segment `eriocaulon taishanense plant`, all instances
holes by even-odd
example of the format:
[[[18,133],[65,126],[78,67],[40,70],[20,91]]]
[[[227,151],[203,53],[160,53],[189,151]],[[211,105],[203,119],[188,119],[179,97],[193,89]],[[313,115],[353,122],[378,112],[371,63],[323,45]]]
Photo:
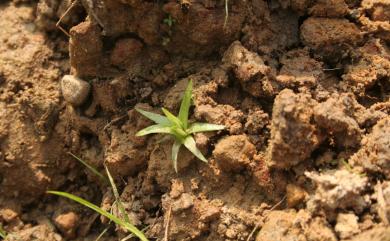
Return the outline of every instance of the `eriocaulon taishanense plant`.
[[[172,155],[173,167],[177,173],[177,159],[180,147],[183,145],[200,160],[207,163],[207,160],[196,146],[195,140],[192,135],[197,132],[204,132],[221,130],[225,128],[223,125],[219,125],[206,123],[189,123],[188,119],[189,115],[189,112],[192,100],[192,81],[190,80],[184,94],[181,104],[178,116],[174,116],[171,112],[164,108],[162,110],[165,116],[149,112],[139,109],[135,109],[147,118],[157,123],[137,132],[136,136],[142,136],[155,133],[159,133],[171,135],[174,139],[174,143],[172,147]]]

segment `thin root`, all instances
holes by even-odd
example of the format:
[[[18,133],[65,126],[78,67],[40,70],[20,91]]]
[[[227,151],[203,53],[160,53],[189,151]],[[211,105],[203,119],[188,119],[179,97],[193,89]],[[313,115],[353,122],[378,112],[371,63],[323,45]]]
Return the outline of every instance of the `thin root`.
[[[56,25],[57,29],[58,28],[65,34],[69,37],[70,37],[70,36],[69,32],[64,29],[61,25],[62,20],[70,11],[73,7],[77,4],[78,0],[75,0],[75,1],[71,3],[71,4],[67,9],[61,16],[57,22]]]

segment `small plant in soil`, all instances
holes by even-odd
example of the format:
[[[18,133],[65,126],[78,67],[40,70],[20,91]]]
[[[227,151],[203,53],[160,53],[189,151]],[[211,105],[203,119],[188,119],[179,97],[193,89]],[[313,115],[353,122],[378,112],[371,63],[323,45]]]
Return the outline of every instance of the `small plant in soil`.
[[[6,233],[2,227],[0,223],[0,238],[5,239],[6,237]]]
[[[196,146],[193,134],[199,132],[205,132],[221,130],[225,128],[223,125],[219,125],[206,123],[189,123],[188,119],[192,98],[192,81],[190,80],[184,94],[181,104],[178,116],[174,116],[171,112],[164,108],[162,110],[165,116],[146,111],[139,109],[135,109],[147,118],[155,122],[156,124],[148,127],[136,133],[136,136],[142,136],[157,133],[167,134],[173,137],[174,141],[172,148],[172,155],[173,167],[177,173],[177,159],[180,147],[183,145],[200,160],[207,163],[207,160]]]
[[[146,237],[142,230],[137,229],[134,225],[132,225],[129,217],[122,202],[117,188],[113,178],[106,165],[104,165],[107,174],[107,178],[100,173],[96,168],[88,164],[80,158],[71,153],[68,153],[72,156],[78,160],[82,164],[95,174],[107,183],[108,182],[111,186],[115,199],[114,205],[116,206],[120,213],[120,218],[112,213],[112,209],[110,213],[106,211],[88,201],[84,199],[74,195],[66,192],[54,191],[47,191],[47,193],[67,198],[89,208],[110,220],[110,223],[113,222],[122,228],[127,230],[132,234],[121,240],[127,240],[134,236],[138,237],[142,241],[149,241]],[[108,226],[99,236],[96,240],[98,240],[105,234],[108,229]],[[1,236],[1,232],[2,230],[0,225],[0,238]]]

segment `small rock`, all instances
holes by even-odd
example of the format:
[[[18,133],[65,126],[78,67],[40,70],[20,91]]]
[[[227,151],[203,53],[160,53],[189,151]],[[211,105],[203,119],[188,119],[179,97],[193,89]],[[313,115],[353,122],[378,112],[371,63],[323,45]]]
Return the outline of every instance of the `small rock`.
[[[69,213],[64,213],[57,216],[54,221],[57,228],[68,237],[74,237],[75,232],[78,225],[79,218],[77,214],[73,212],[67,212]]]
[[[194,204],[193,199],[191,195],[187,193],[183,193],[179,199],[174,201],[172,204],[172,211],[174,212],[178,212],[189,208],[193,206]]]
[[[72,75],[66,75],[62,78],[61,82],[61,86],[62,94],[65,100],[66,101],[75,106],[79,106],[84,103],[84,102],[88,96],[91,88],[89,83],[83,80]]]
[[[335,227],[335,230],[338,235],[341,239],[345,239],[351,237],[356,234],[360,232],[358,222],[358,217],[352,213],[339,213],[337,219],[337,223]]]
[[[287,204],[290,208],[294,207],[303,202],[307,195],[306,191],[300,187],[292,184],[288,184],[286,188],[287,196]]]

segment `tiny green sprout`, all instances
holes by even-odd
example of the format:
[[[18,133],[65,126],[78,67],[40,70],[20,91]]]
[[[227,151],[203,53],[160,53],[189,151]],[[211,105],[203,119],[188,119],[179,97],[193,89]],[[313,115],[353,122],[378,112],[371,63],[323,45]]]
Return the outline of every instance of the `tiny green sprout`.
[[[163,19],[163,22],[169,26],[171,28],[174,24],[176,22],[175,18],[174,20],[170,14],[169,14],[167,18]]]
[[[171,112],[164,108],[162,110],[165,116],[146,111],[139,109],[135,109],[140,113],[147,118],[157,123],[148,127],[136,133],[136,136],[142,136],[150,134],[159,133],[171,135],[174,139],[174,143],[172,147],[172,155],[173,167],[177,173],[177,159],[180,147],[183,145],[200,160],[207,163],[207,160],[196,146],[195,140],[192,135],[198,132],[205,132],[221,130],[226,126],[206,123],[189,123],[188,120],[192,97],[192,80],[190,80],[184,94],[181,104],[178,116],[174,116]]]
[[[4,229],[2,227],[0,223],[0,238],[5,239],[6,237],[6,233]]]

